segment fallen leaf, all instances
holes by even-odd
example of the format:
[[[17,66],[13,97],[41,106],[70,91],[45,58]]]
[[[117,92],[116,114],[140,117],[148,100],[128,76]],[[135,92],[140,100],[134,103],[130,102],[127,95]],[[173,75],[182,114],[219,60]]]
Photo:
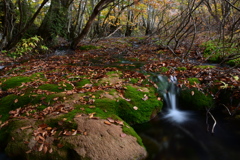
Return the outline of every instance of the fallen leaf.
[[[195,94],[194,91],[191,91],[191,95],[193,96]]]
[[[96,108],[96,106],[89,106],[89,108],[90,108],[93,109],[91,108]]]
[[[108,121],[104,121],[105,124],[110,125],[112,124]]]
[[[111,118],[107,118],[107,119],[110,123],[114,123],[116,121]]]
[[[49,150],[49,153],[52,153],[53,151],[53,149],[51,147]]]
[[[74,117],[76,118],[81,117],[83,115],[79,114]]]
[[[85,85],[81,87],[83,88],[90,88],[94,85],[90,84],[85,84]]]
[[[159,100],[157,101],[161,101],[161,97],[156,98]]]
[[[123,138],[127,136],[126,135],[125,133],[121,133],[120,136],[121,137]]]
[[[53,98],[54,101],[56,101],[60,98],[58,97]]]
[[[148,96],[145,94],[144,93],[144,98],[141,99],[145,101],[148,100]]]
[[[124,125],[123,121],[116,120],[115,123],[116,123],[120,125]]]
[[[21,127],[20,129],[22,130],[27,129],[32,127],[30,124],[29,126]]]
[[[31,153],[32,150],[29,150],[25,152],[27,154]]]
[[[46,145],[44,145],[43,150],[44,153],[47,153],[48,149]]]
[[[134,110],[138,110],[138,107],[136,106],[133,107]]]
[[[43,145],[45,144],[41,144],[38,150],[38,151],[42,151],[43,149]]]
[[[18,101],[18,99],[16,99],[15,98],[14,103],[17,103]]]
[[[76,135],[77,134],[77,130],[75,130],[72,134],[72,135]]]
[[[60,143],[58,143],[57,146],[58,148],[62,148],[64,145]]]

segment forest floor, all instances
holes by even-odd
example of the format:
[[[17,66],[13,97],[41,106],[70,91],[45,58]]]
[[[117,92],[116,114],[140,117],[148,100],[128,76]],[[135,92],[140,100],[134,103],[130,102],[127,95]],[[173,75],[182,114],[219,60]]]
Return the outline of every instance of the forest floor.
[[[71,77],[84,75],[88,77],[88,79],[97,79],[104,76],[107,71],[121,70],[123,73],[122,77],[136,80],[136,84],[140,83],[150,76],[145,76],[150,73],[166,75],[168,77],[172,75],[177,77],[179,86],[195,87],[201,90],[205,90],[214,86],[220,89],[233,89],[232,98],[240,97],[239,89],[240,85],[239,81],[240,73],[240,68],[232,68],[228,66],[221,66],[217,64],[209,63],[201,56],[193,51],[188,56],[187,60],[185,62],[181,62],[181,54],[175,55],[171,53],[168,49],[160,49],[156,42],[158,41],[141,37],[132,37],[130,38],[113,38],[101,39],[94,43],[87,41],[81,43],[79,49],[73,51],[62,48],[60,48],[53,53],[46,55],[29,55],[32,57],[25,56],[17,61],[2,55],[0,65],[6,67],[0,71],[0,78],[5,80],[10,77],[16,76],[31,75],[38,72],[42,72],[46,74],[48,78],[47,82],[38,82],[41,83],[50,83],[54,81],[54,83],[63,81],[67,77]],[[213,97],[217,99],[218,95],[213,93],[209,90],[208,94],[212,94]],[[0,86],[4,82],[1,80]],[[228,106],[232,108],[237,106]],[[4,94],[2,90],[0,94]]]
[[[18,60],[14,60],[4,55],[0,55],[0,92],[0,128],[8,124],[8,119],[16,117],[20,119],[32,118],[45,120],[45,116],[57,113],[67,113],[68,117],[61,117],[64,121],[68,118],[79,118],[78,111],[88,113],[88,117],[96,119],[95,114],[103,116],[106,121],[103,122],[108,125],[112,123],[123,125],[122,119],[124,120],[125,131],[130,132],[134,136],[138,137],[134,131],[128,131],[131,129],[125,122],[131,124],[131,122],[140,123],[144,122],[149,119],[150,115],[155,116],[157,112],[161,110],[163,100],[160,95],[154,92],[154,87],[158,88],[151,78],[158,75],[164,75],[168,77],[173,76],[177,77],[179,87],[194,88],[216,100],[217,105],[223,104],[228,112],[232,113],[238,111],[240,107],[239,99],[240,95],[240,68],[232,68],[229,66],[222,66],[205,61],[204,57],[200,56],[193,51],[183,63],[181,60],[181,53],[175,55],[167,49],[160,49],[155,40],[139,37],[131,37],[129,38],[113,38],[101,39],[95,43],[86,41],[79,44],[78,49],[74,51],[63,47],[44,55],[26,55]],[[110,112],[106,113],[105,106],[109,105],[108,111],[115,107],[115,100],[120,105],[119,99],[125,99],[123,106],[130,105],[131,99],[133,103],[129,110],[124,110],[121,119],[113,120],[110,116]],[[77,135],[74,126],[70,126],[71,131],[65,129],[61,133],[67,135]],[[58,127],[63,125],[63,120],[58,121]],[[197,93],[192,90],[191,95],[196,97]],[[104,97],[111,99],[104,102],[101,98]],[[197,102],[194,103],[200,103],[201,98],[197,96]],[[155,106],[160,108],[151,108],[150,102]],[[102,107],[103,111],[98,110],[98,106]],[[121,133],[121,137],[125,137],[125,133]],[[146,112],[145,108],[149,108],[149,113]],[[20,128],[25,131],[26,126]],[[80,132],[84,135],[88,132]],[[77,104],[81,105],[74,109]],[[146,114],[145,120],[143,114]],[[138,98],[134,100],[134,96]]]

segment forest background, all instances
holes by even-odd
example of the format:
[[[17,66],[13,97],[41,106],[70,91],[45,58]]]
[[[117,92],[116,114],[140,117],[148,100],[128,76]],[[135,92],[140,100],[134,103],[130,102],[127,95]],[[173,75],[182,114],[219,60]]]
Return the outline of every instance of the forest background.
[[[210,60],[235,65],[239,63],[239,56],[240,10],[240,2],[237,0],[143,0],[47,0],[2,0],[0,3],[0,47],[2,54],[7,54],[15,58],[28,54],[32,54],[46,51],[49,48],[60,45],[67,45],[75,50],[79,42],[86,38],[94,39],[113,36],[117,37],[130,36],[153,36],[157,37],[156,43],[158,44],[160,49],[165,48],[169,50],[174,54],[181,53],[181,60],[185,59],[193,49],[199,55],[203,53],[197,47],[201,45],[205,47],[205,57]],[[69,43],[62,44],[64,41]]]

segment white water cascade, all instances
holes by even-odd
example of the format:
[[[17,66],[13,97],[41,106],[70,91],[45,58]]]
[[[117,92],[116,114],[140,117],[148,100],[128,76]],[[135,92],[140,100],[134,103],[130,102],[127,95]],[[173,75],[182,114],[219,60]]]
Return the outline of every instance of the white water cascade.
[[[177,95],[178,91],[177,82],[177,78],[174,76],[170,76],[170,80],[169,81],[167,77],[162,76],[158,75],[160,76],[157,76],[157,81],[158,91],[162,93],[167,106],[167,110],[165,116],[164,114],[164,118],[172,122],[178,123],[182,123],[188,120],[190,115],[189,112],[179,110],[177,107]]]

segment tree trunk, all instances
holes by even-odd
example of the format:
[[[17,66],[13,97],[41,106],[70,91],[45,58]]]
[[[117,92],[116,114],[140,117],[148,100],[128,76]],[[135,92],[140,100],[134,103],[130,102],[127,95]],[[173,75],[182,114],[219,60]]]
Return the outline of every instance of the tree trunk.
[[[66,37],[67,29],[68,8],[72,1],[73,0],[68,0],[64,1],[60,0],[52,0],[51,3],[50,7],[40,27],[38,31],[38,34],[46,41],[50,41],[59,35],[59,36]]]
[[[100,12],[102,10],[110,3],[114,1],[115,0],[101,0],[95,7],[90,17],[81,33],[74,39],[71,45],[72,50],[73,49],[77,49],[76,48],[78,44],[88,33],[96,17]]]
[[[31,26],[34,22],[34,21],[40,12],[43,7],[48,1],[49,0],[44,0],[41,5],[30,20],[27,23],[23,29],[13,38],[9,41],[6,47],[3,48],[7,50],[8,50],[14,47],[21,39],[26,32],[29,27],[31,27]]]

